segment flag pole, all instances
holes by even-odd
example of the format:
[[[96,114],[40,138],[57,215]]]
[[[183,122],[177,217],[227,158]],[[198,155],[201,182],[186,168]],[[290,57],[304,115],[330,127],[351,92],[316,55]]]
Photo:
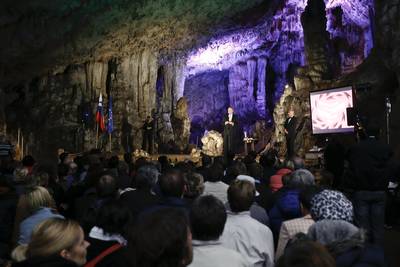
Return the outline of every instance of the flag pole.
[[[99,132],[99,126],[97,122],[96,125],[96,133],[95,146],[96,150],[98,148],[98,144]]]
[[[110,132],[109,135],[109,150],[111,153],[112,147],[112,142],[111,144],[112,140],[112,136]]]
[[[21,135],[21,159],[23,159],[24,155],[24,137],[25,136]]]

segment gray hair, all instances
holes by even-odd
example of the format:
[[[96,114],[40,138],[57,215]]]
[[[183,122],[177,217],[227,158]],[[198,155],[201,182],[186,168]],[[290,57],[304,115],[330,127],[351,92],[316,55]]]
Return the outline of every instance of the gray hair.
[[[308,231],[307,236],[313,240],[318,242],[322,244],[328,248],[328,250],[335,254],[345,251],[350,248],[358,247],[362,247],[365,242],[365,232],[352,224],[343,220],[329,220],[325,219],[317,222],[310,227]]]
[[[300,169],[296,170],[290,174],[290,178],[286,180],[285,178],[285,185],[292,187],[298,187],[310,185],[315,185],[315,178],[313,174],[309,171],[305,169]]]
[[[159,175],[160,177],[160,173],[157,168],[157,167],[151,164],[150,164],[142,166],[138,169],[136,177],[136,184],[138,188],[147,187],[153,187],[158,181]]]

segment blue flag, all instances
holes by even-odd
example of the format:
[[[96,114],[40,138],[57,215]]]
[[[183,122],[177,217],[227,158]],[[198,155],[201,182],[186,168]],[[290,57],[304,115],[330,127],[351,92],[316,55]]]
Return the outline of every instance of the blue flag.
[[[108,118],[107,131],[110,135],[112,133],[113,129],[113,120],[112,103],[112,98],[110,95],[109,99],[108,108]]]

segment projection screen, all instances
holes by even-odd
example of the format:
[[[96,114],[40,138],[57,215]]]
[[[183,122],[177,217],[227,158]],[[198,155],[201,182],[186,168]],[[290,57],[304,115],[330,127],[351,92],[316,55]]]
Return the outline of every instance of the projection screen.
[[[348,132],[354,132],[354,127],[348,125],[347,114],[346,109],[353,107],[353,91],[351,86],[344,87],[310,92],[310,102],[312,122],[312,130],[313,134],[343,133]]]

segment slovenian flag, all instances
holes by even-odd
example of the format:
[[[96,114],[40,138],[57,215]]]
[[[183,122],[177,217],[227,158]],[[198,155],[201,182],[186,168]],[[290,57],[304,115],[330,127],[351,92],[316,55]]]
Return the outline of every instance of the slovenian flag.
[[[108,105],[108,118],[107,131],[110,135],[112,133],[113,129],[113,120],[112,103],[112,98],[110,95]]]
[[[100,93],[98,105],[96,115],[96,121],[98,124],[101,131],[105,131],[105,125],[103,112],[102,95],[101,93]]]

